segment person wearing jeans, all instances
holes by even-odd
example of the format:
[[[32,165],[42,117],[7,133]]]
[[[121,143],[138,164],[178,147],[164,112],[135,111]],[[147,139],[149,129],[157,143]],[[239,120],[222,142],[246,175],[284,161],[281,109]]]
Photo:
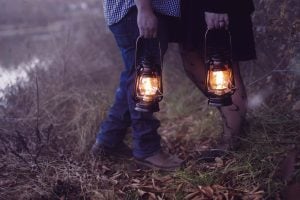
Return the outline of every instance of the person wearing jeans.
[[[132,153],[136,161],[140,164],[151,167],[164,170],[174,170],[181,166],[182,160],[175,156],[162,151],[160,143],[161,138],[157,131],[160,125],[160,121],[154,116],[152,112],[140,112],[135,110],[136,103],[133,98],[133,94],[135,78],[135,63],[136,41],[139,36],[148,39],[158,38],[161,45],[162,56],[166,52],[170,38],[170,30],[168,30],[171,21],[176,17],[180,17],[180,0],[108,0],[104,0],[103,4],[104,8],[104,14],[109,28],[113,34],[122,56],[125,67],[121,74],[119,86],[115,94],[115,100],[109,111],[106,119],[102,123],[94,145],[92,149],[93,155],[97,156],[103,151],[108,154],[130,154],[130,149],[124,144],[123,140],[129,127],[132,127],[133,140]]]

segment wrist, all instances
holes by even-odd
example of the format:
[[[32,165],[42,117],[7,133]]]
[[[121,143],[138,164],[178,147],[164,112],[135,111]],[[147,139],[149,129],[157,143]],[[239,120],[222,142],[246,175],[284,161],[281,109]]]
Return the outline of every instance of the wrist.
[[[139,12],[142,12],[153,13],[152,5],[151,4],[151,0],[135,0],[135,3],[137,8]]]

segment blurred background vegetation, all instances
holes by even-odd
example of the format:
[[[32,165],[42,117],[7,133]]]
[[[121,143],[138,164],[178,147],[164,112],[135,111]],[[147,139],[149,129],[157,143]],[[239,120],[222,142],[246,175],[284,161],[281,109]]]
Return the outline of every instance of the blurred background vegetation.
[[[185,76],[176,43],[171,44],[164,63],[164,99],[161,104],[161,111],[158,115],[162,122],[161,132],[165,149],[189,160],[187,168],[170,175],[161,174],[151,171],[138,171],[128,163],[105,160],[98,162],[89,157],[89,150],[95,138],[99,125],[112,101],[122,66],[121,58],[112,35],[106,27],[102,12],[102,2],[98,0],[0,0],[0,190],[0,199],[170,199],[201,199],[207,189],[206,199],[222,199],[226,194],[235,199],[279,199],[288,192],[288,186],[298,182],[299,177],[300,107],[300,18],[299,2],[295,0],[254,0],[256,8],[253,19],[258,59],[240,64],[248,93],[249,103],[248,124],[245,130],[247,135],[243,140],[243,149],[228,160],[222,160],[210,165],[197,162],[200,149],[213,143],[221,131],[220,118],[215,109],[207,106],[207,100]],[[286,168],[281,168],[287,158],[294,162]],[[153,186],[152,180],[156,180],[157,187]]]

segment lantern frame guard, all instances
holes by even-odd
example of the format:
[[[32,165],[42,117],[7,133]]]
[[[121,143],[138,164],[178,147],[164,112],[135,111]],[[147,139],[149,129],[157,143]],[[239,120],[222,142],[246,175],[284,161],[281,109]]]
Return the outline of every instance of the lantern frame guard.
[[[207,30],[205,34],[205,55],[206,77],[206,94],[208,97],[208,105],[219,107],[232,105],[232,99],[231,97],[235,90],[234,76],[232,66],[232,49],[231,36],[229,31],[225,29],[215,29],[211,30]],[[209,33],[214,31],[213,36],[217,36],[218,38],[215,37],[209,38]],[[215,39],[211,43],[215,44],[209,44],[209,39],[213,39],[211,38]],[[221,38],[220,36],[226,36]]]
[[[163,95],[162,72],[162,62],[160,42],[158,38],[150,39],[146,39],[142,37],[138,37],[136,42],[136,46],[135,67],[136,71],[134,91],[134,99],[136,103],[135,110],[142,112],[155,112],[159,111],[159,107],[158,102],[162,101]]]

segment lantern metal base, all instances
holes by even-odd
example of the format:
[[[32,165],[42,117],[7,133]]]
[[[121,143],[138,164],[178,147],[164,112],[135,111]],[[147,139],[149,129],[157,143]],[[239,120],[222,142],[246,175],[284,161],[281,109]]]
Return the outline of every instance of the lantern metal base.
[[[136,102],[135,110],[141,112],[157,112],[161,109],[159,109],[159,104],[157,103],[140,102],[139,102],[137,104]]]
[[[208,102],[209,105],[217,107],[229,106],[233,104],[232,101],[231,95],[222,95],[224,96],[219,96],[209,97]]]

